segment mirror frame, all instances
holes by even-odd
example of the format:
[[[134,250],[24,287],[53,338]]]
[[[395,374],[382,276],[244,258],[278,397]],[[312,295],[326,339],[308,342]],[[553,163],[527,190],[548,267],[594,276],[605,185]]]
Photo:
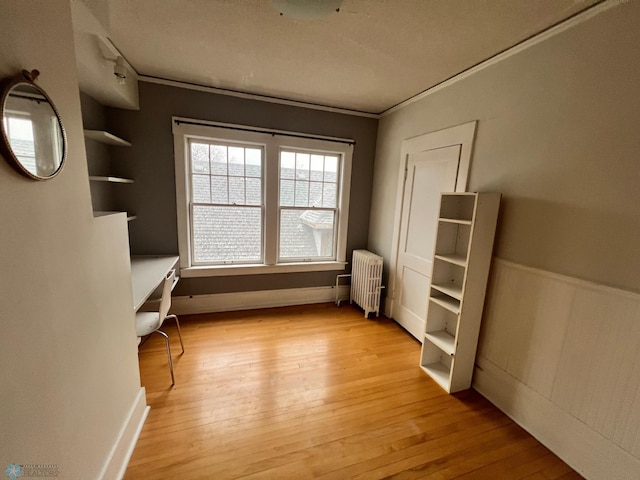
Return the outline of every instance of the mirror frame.
[[[68,146],[66,132],[60,115],[52,100],[44,90],[34,83],[39,75],[39,70],[33,70],[30,72],[26,70],[22,70],[21,74],[3,80],[1,85],[2,89],[0,100],[0,124],[2,153],[9,164],[20,173],[34,180],[48,180],[53,178],[61,172],[65,164]],[[9,94],[15,86],[23,83],[28,85],[37,90],[49,103],[57,119],[60,130],[62,142],[62,153],[59,166],[51,175],[44,176],[35,174],[24,167],[15,154],[7,135],[4,123],[5,107]]]

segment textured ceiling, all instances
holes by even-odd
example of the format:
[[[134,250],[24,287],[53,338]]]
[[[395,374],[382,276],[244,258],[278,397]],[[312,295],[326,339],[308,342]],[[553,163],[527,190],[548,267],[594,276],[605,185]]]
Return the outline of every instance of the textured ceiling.
[[[380,113],[409,98],[599,2],[595,0],[344,0],[341,10],[321,20],[297,20],[280,15],[269,0],[107,0],[100,3],[100,14],[114,44],[139,74],[202,85],[372,113]]]

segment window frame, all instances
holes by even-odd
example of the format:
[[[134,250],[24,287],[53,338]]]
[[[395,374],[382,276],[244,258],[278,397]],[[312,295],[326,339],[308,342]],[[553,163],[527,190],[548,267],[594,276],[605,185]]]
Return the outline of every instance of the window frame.
[[[281,192],[280,183],[282,179],[281,173],[282,165],[282,155],[283,151],[289,152],[295,155],[299,153],[313,155],[314,153],[326,156],[337,156],[338,168],[336,174],[336,205],[333,207],[327,207],[301,206],[295,205],[295,192],[294,194],[294,205],[283,205],[278,197],[278,225],[281,226],[282,210],[292,211],[334,211],[334,223],[332,239],[332,255],[328,256],[317,256],[312,259],[303,257],[283,257],[280,250],[281,242],[281,238],[278,234],[278,263],[313,262],[333,261],[337,259],[338,255],[338,246],[340,211],[340,187],[342,182],[341,169],[344,159],[344,155],[322,150],[316,150],[297,148],[284,147],[280,146],[278,154],[278,192]],[[311,178],[307,181],[311,184]],[[296,188],[294,183],[294,193]]]
[[[270,130],[247,126],[197,120],[172,116],[172,129],[174,145],[178,239],[180,260],[180,272],[183,277],[205,277],[229,275],[245,275],[277,273],[344,270],[346,266],[346,250],[353,146],[355,142],[349,139],[311,135],[286,131]],[[262,178],[263,190],[263,263],[195,264],[192,258],[192,232],[190,227],[191,181],[189,143],[190,139],[200,139],[207,142],[231,142],[246,145],[261,145],[264,150]],[[339,158],[336,214],[334,238],[335,258],[321,258],[317,260],[287,259],[279,260],[279,248],[280,206],[279,202],[280,150],[316,151],[325,154],[336,154]]]
[[[264,199],[265,191],[265,166],[266,150],[263,144],[250,143],[216,139],[205,139],[201,137],[191,136],[185,137],[187,157],[187,163],[186,168],[188,169],[187,180],[189,182],[188,197],[187,201],[189,210],[188,219],[188,224],[190,236],[190,249],[189,253],[192,266],[239,265],[260,265],[264,263],[264,254],[265,234],[264,230],[265,220],[265,203]],[[190,160],[190,146],[194,141],[204,143],[210,146],[217,144],[227,147],[252,148],[261,150],[261,173],[260,177],[261,201],[260,205],[246,204],[239,205],[235,203],[219,203],[213,202],[213,197],[210,203],[195,201],[192,190],[192,178],[194,174]],[[223,260],[206,262],[202,261],[198,261],[192,257],[195,251],[195,242],[192,233],[194,229],[193,219],[194,220],[193,212],[195,206],[205,206],[239,208],[259,208],[261,217],[260,240],[261,245],[260,258],[256,260]],[[232,177],[239,177],[234,175],[227,175],[227,181]],[[241,178],[253,178],[245,175]],[[209,173],[209,177],[215,176]]]

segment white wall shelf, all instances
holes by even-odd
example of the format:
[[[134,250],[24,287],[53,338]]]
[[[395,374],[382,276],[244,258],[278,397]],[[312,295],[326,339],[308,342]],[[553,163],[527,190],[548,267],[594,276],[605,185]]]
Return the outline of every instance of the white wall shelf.
[[[441,255],[435,254],[434,258],[454,264],[459,266],[466,267],[467,265],[467,261],[466,256],[453,254],[451,255]]]
[[[432,284],[430,288],[437,290],[442,293],[455,299],[460,300],[462,297],[462,287],[452,284],[448,285],[444,285]]]
[[[469,220],[459,219],[441,217],[438,222],[451,223],[463,225],[470,225],[473,223]]]
[[[434,344],[444,352],[452,356],[455,352],[455,337],[446,331],[437,331],[430,333],[425,333],[425,338],[429,341]]]
[[[108,145],[115,146],[131,147],[133,145],[131,143],[112,134],[106,131],[100,130],[92,130],[84,129],[84,137],[92,139],[104,143]]]
[[[451,378],[453,356],[445,353],[436,346],[425,339],[423,346],[423,356],[424,360],[422,366],[423,370],[444,389],[448,391],[450,386]]]
[[[455,314],[458,314],[460,310],[460,302],[456,300],[445,295],[430,295],[429,301],[437,304],[445,308]]]
[[[427,365],[423,367],[426,372],[443,388],[446,389],[449,382],[449,367],[441,363],[433,363]]]
[[[94,217],[100,217],[105,216],[122,213],[126,213],[127,215],[127,221],[131,221],[136,219],[137,217],[136,215],[130,214],[126,212],[114,211],[94,211]]]
[[[89,176],[89,179],[92,181],[102,182],[119,183],[131,184],[135,182],[133,181],[135,180],[126,178],[110,176]]]
[[[446,391],[452,393],[469,388],[471,384],[488,275],[491,260],[495,230],[501,194],[493,193],[458,193],[442,193],[439,211],[439,218],[437,230],[424,338],[421,355],[421,368]]]
[[[87,143],[87,155],[89,163],[89,172],[94,174],[88,176],[91,183],[92,201],[94,208],[94,217],[100,217],[122,212],[117,197],[117,192],[103,185],[112,184],[133,184],[135,180],[119,175],[113,175],[113,151],[106,147],[132,147],[131,143],[105,130],[84,129],[84,137],[98,143]],[[136,216],[126,212],[128,221],[134,220]]]

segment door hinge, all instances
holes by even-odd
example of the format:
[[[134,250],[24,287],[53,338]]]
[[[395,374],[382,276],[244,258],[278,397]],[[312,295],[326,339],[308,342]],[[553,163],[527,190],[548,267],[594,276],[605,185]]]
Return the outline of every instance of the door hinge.
[[[408,174],[408,169],[409,168],[405,167],[404,174],[404,181],[406,181]]]

